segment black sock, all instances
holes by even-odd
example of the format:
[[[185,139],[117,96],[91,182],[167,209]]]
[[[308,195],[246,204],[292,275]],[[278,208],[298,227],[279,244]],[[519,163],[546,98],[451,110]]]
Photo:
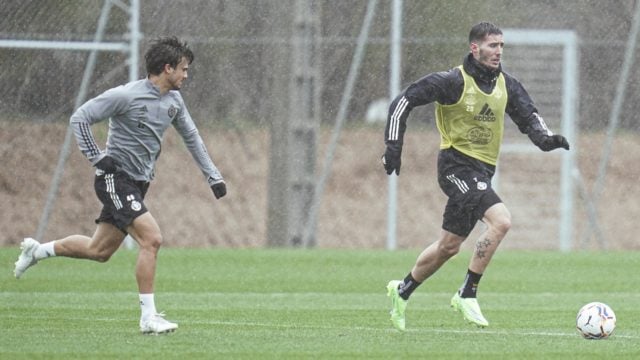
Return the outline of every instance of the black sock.
[[[459,292],[461,298],[477,298],[477,287],[483,274],[478,274],[470,270],[468,271],[463,284]]]
[[[421,283],[416,281],[412,276],[410,272],[405,278],[403,283],[399,286],[398,290],[399,296],[405,300],[408,300],[409,297],[412,293]]]

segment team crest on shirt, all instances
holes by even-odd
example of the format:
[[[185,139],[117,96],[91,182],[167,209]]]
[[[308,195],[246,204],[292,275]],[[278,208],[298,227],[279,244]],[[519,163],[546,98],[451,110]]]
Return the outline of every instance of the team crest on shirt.
[[[487,184],[484,182],[478,182],[477,185],[477,189],[482,191],[487,189]]]
[[[168,115],[170,119],[174,118],[177,113],[177,108],[173,105],[171,105],[168,110]]]

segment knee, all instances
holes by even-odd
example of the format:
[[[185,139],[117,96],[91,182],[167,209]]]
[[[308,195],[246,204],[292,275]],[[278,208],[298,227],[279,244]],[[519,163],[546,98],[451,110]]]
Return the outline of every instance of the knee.
[[[103,263],[107,262],[111,257],[113,254],[113,252],[102,250],[104,251],[98,251],[93,254],[92,259],[98,262]]]
[[[511,227],[511,215],[508,209],[501,203],[499,203],[491,207],[485,214],[483,220],[488,227],[488,231],[494,235],[500,238],[504,237]]]
[[[491,224],[491,227],[493,227],[494,231],[500,234],[504,235],[510,230],[511,226],[511,221],[510,217],[506,216],[505,216],[498,219]]]
[[[448,259],[452,257],[457,254],[460,251],[461,243],[457,242],[445,241],[441,241],[438,246],[438,252],[441,258]]]
[[[140,246],[145,249],[153,252],[157,252],[161,246],[163,242],[163,238],[161,234],[159,233],[153,233],[155,234],[145,235],[140,243]]]

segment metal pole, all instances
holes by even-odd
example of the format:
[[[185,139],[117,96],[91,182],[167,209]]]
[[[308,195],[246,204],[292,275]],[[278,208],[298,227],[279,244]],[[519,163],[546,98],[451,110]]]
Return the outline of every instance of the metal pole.
[[[402,0],[393,0],[392,5],[390,57],[390,74],[389,91],[390,101],[400,93],[401,81],[402,23],[402,10],[403,4]],[[393,172],[388,178],[388,198],[387,221],[387,237],[386,246],[387,250],[394,250],[397,246],[397,240],[396,236],[397,228],[397,195],[398,177]]]
[[[305,228],[309,222],[310,207],[313,202],[315,182],[314,177],[316,166],[316,155],[317,133],[319,116],[314,110],[315,86],[320,76],[315,62],[317,58],[318,16],[317,4],[310,0],[296,0],[294,11],[295,15],[292,30],[291,70],[289,80],[289,109],[287,129],[287,191],[286,197],[287,207],[287,244],[294,246],[313,246],[315,242],[314,235],[305,240]]]
[[[129,15],[129,28],[130,32],[129,37],[129,81],[134,81],[139,79],[139,44],[141,36],[139,29],[139,25],[140,7],[139,0],[132,0],[128,11]],[[132,249],[136,247],[136,241],[128,234],[123,241],[123,246],[128,249]]]
[[[623,65],[617,85],[616,90],[616,95],[614,99],[613,106],[610,116],[606,141],[603,152],[596,181],[593,187],[592,196],[596,206],[604,186],[607,168],[611,153],[614,137],[618,127],[621,110],[630,73],[634,60],[637,43],[638,33],[640,29],[640,2],[637,2],[632,26],[627,43]]]
[[[130,30],[129,67],[129,81],[133,81],[138,80],[139,76],[138,68],[139,62],[139,44],[141,37],[139,24],[140,8],[139,0],[131,0],[129,26]]]
[[[42,241],[49,219],[50,214],[53,208],[56,196],[68,157],[73,136],[73,132],[72,127],[68,126],[58,162],[52,180],[51,185],[35,236],[38,241]],[[90,80],[95,67],[97,54],[97,50],[92,50],[89,56],[75,104],[74,111],[83,103],[86,97]],[[93,43],[97,43],[102,41],[107,23],[111,5],[110,1],[106,1],[103,5],[96,32]]]
[[[608,164],[611,156],[613,141],[618,127],[621,110],[627,86],[630,71],[634,61],[635,51],[637,44],[637,39],[640,28],[640,2],[637,3],[632,26],[627,43],[623,65],[616,89],[616,94],[609,120],[609,125],[607,131],[607,135],[596,180],[593,186],[590,200],[589,194],[585,194],[588,204],[591,204],[593,208],[591,214],[597,214],[597,204],[604,187]],[[608,244],[601,236],[602,232],[594,221],[590,221],[590,230],[585,243],[590,242],[591,236],[595,234],[602,247],[606,248]]]
[[[345,88],[335,120],[331,139],[327,151],[322,171],[316,185],[307,223],[304,228],[303,239],[303,243],[306,247],[311,241],[317,220],[317,215],[326,182],[330,175],[331,167],[335,153],[341,130],[345,121],[348,107],[359,71],[366,46],[369,32],[375,12],[377,4],[377,0],[369,0],[365,16],[360,33],[347,78]]]
[[[575,167],[575,155],[578,151],[577,140],[575,134],[577,106],[577,102],[576,89],[579,89],[578,85],[577,66],[578,62],[577,39],[574,32],[569,32],[565,43],[563,57],[563,84],[562,129],[563,135],[569,139],[572,143],[572,150],[563,152],[560,191],[561,195],[560,208],[560,226],[559,230],[560,246],[560,251],[567,252],[571,250],[573,236],[574,190],[575,184],[573,176],[573,170]]]
[[[67,51],[73,50],[88,51],[128,51],[128,46],[126,43],[114,42],[104,42],[100,43],[94,42],[72,41],[55,41],[33,40],[0,40],[0,48],[36,49],[64,50]]]

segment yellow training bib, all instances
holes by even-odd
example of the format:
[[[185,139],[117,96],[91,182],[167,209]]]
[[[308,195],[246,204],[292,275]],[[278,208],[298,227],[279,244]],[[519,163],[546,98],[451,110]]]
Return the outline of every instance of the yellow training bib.
[[[504,76],[500,74],[492,93],[488,94],[482,91],[476,84],[474,79],[464,71],[463,67],[459,65],[464,81],[464,89],[461,97],[456,104],[444,105],[437,103],[435,109],[437,126],[441,136],[440,149],[453,148],[469,156],[495,166],[498,159],[503,134],[504,118],[507,101],[507,94]]]

